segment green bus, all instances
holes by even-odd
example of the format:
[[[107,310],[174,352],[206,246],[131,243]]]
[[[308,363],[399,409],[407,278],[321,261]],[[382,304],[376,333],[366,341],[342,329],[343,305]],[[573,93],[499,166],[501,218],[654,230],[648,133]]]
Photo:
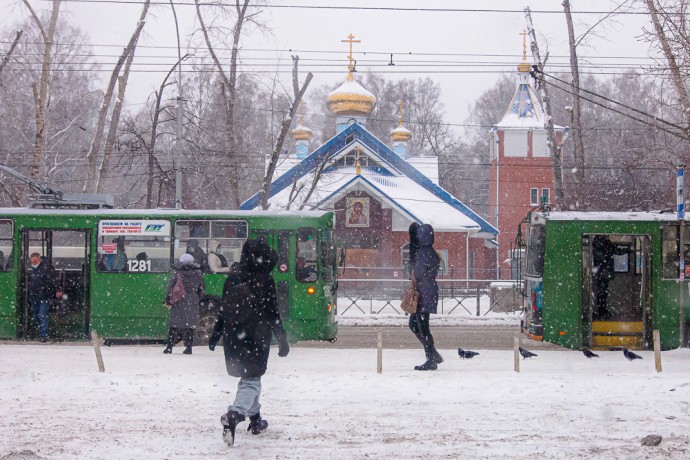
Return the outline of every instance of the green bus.
[[[634,349],[653,349],[653,330],[659,330],[662,349],[679,348],[682,324],[686,339],[690,322],[690,294],[685,278],[690,277],[690,229],[685,225],[683,249],[685,271],[681,269],[680,224],[673,213],[647,212],[530,212],[525,222],[526,249],[522,268],[523,330],[531,339],[548,341],[571,349],[624,347]]]
[[[60,290],[65,294],[49,308],[49,338],[56,340],[86,340],[94,329],[106,342],[162,340],[167,336],[169,311],[164,305],[165,290],[172,275],[172,265],[185,252],[192,253],[203,268],[207,294],[200,304],[200,323],[196,330],[196,343],[205,342],[215,322],[226,274],[239,259],[243,243],[247,238],[263,239],[278,253],[278,264],[272,274],[276,283],[278,305],[290,340],[336,340],[337,332],[336,312],[337,284],[336,252],[333,240],[333,212],[179,210],[175,209],[82,209],[0,208],[0,338],[31,340],[38,335],[27,300],[29,256],[37,252],[51,265]]]

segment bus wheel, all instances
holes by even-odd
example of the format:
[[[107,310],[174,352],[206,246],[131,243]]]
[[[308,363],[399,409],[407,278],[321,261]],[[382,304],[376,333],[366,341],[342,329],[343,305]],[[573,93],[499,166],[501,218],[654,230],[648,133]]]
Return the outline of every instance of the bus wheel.
[[[330,343],[335,343],[337,341],[337,337],[335,337],[330,339],[327,341]]]

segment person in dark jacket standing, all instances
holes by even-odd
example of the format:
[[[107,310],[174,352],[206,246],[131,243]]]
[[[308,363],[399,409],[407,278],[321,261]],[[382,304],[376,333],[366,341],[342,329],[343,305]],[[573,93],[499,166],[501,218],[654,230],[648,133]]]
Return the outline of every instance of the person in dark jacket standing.
[[[415,370],[436,370],[438,364],[442,363],[443,359],[436,349],[429,325],[430,315],[437,313],[438,293],[438,286],[436,281],[440,260],[439,256],[433,247],[434,239],[434,232],[431,225],[423,224],[417,228],[417,237],[419,245],[413,271],[417,289],[420,295],[416,314],[410,314],[409,327],[424,347],[426,362],[421,365],[415,366]]]
[[[256,436],[268,427],[268,421],[261,419],[260,408],[261,378],[266,372],[272,337],[276,336],[279,346],[278,356],[285,357],[289,352],[289,346],[278,310],[275,283],[270,274],[277,262],[277,254],[264,242],[257,240],[248,240],[243,244],[239,269],[230,273],[225,283],[221,306],[222,311],[209,342],[209,349],[213,351],[222,335],[226,368],[229,375],[240,378],[233,404],[228,407],[228,412],[221,417],[223,428],[223,438],[230,447],[234,444],[236,426],[248,417],[250,421],[248,429]]]
[[[179,259],[179,263],[175,267],[175,273],[169,282],[165,301],[170,307],[170,322],[168,339],[164,353],[168,354],[172,352],[173,345],[181,339],[183,340],[185,347],[183,354],[192,354],[194,331],[199,322],[199,302],[204,297],[205,285],[202,274],[192,255],[184,253]],[[182,278],[185,294],[183,298],[176,303],[172,303],[172,290],[177,281],[178,277]]]
[[[41,257],[40,253],[32,253],[30,256],[30,266],[28,270],[28,299],[31,310],[32,318],[38,327],[38,336],[41,342],[45,342],[48,338],[49,320],[49,309],[51,304],[56,298],[60,298],[63,294],[58,288],[54,270],[47,259]]]

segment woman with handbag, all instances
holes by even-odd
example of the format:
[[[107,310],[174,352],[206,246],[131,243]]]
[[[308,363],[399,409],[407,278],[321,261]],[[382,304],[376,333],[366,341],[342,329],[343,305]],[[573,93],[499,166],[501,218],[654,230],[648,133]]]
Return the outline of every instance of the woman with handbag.
[[[438,286],[436,281],[440,260],[439,256],[433,247],[434,239],[434,231],[431,225],[424,224],[416,228],[416,235],[418,246],[412,272],[416,284],[416,288],[419,293],[419,300],[416,312],[410,315],[409,322],[409,327],[424,347],[426,363],[414,367],[416,371],[437,370],[437,365],[443,362],[443,358],[436,350],[429,326],[430,314],[437,312],[438,294]],[[410,229],[411,239],[413,236],[412,225]],[[412,250],[413,242],[411,240],[410,246]]]
[[[179,263],[175,267],[175,273],[168,284],[165,302],[170,309],[170,322],[168,339],[164,353],[168,354],[172,353],[173,345],[181,339],[183,340],[185,347],[183,354],[192,354],[194,331],[199,322],[199,303],[204,295],[205,285],[202,274],[192,255],[184,253],[179,259]],[[181,281],[183,291],[175,286]]]

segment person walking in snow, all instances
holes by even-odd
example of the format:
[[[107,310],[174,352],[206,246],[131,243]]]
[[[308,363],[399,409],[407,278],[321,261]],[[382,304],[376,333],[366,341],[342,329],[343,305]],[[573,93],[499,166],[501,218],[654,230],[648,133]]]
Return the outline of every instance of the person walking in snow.
[[[204,297],[205,285],[202,274],[192,255],[184,253],[179,259],[179,263],[175,265],[175,273],[168,284],[165,302],[170,308],[170,322],[168,339],[164,353],[170,354],[175,343],[182,339],[185,346],[183,354],[192,354],[192,347],[195,329],[199,322],[199,302]],[[177,302],[172,303],[172,294],[173,288],[177,282],[179,276],[183,281],[185,296]]]
[[[268,422],[261,418],[260,410],[261,378],[266,372],[272,337],[276,336],[279,346],[278,356],[285,357],[289,352],[289,346],[278,309],[275,283],[271,273],[277,262],[277,253],[264,242],[257,240],[247,240],[243,246],[238,270],[233,270],[226,279],[221,306],[222,310],[209,341],[209,349],[213,351],[222,335],[226,368],[229,375],[240,378],[233,404],[228,407],[228,412],[221,417],[223,428],[223,438],[230,447],[234,444],[236,426],[248,417],[249,421],[248,431],[257,436],[268,427]]]
[[[419,296],[419,302],[416,313],[410,315],[409,322],[409,327],[424,347],[426,363],[414,367],[416,371],[437,370],[437,365],[443,362],[443,358],[435,348],[433,336],[430,331],[430,314],[437,313],[438,293],[438,287],[436,279],[441,259],[433,247],[434,239],[434,231],[431,225],[423,224],[417,228],[416,234],[419,245],[416,255],[413,271]]]

